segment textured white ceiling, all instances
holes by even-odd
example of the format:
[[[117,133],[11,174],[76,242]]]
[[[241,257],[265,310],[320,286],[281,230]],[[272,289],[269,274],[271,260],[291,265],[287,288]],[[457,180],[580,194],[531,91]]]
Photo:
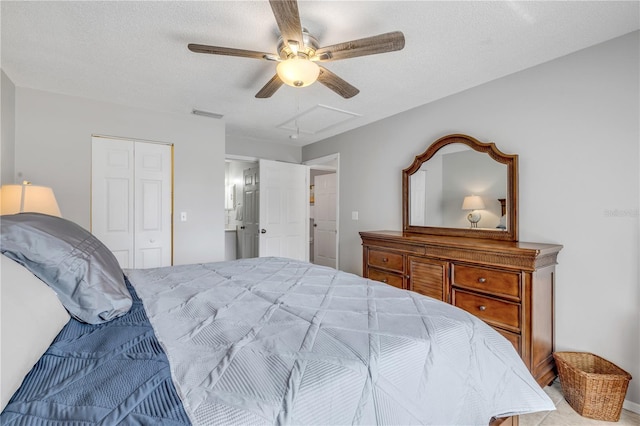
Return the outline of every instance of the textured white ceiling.
[[[253,97],[275,72],[275,63],[252,59],[190,53],[187,43],[209,44],[275,53],[278,31],[268,1],[142,2],[119,1],[19,2],[1,1],[1,66],[17,86],[37,89],[163,111],[189,114],[193,108],[223,114],[229,140],[265,140],[287,144],[304,145],[345,131],[639,29],[640,25],[639,2],[547,1],[438,2],[432,1],[300,1],[299,7],[302,23],[324,46],[396,30],[404,32],[407,43],[403,51],[326,63],[326,67],[360,89],[360,94],[346,101],[319,83],[300,89],[284,86],[267,100]],[[334,124],[325,113],[324,122],[309,126],[314,130],[293,139],[290,127],[280,125],[319,105],[360,115],[346,120],[339,113]]]

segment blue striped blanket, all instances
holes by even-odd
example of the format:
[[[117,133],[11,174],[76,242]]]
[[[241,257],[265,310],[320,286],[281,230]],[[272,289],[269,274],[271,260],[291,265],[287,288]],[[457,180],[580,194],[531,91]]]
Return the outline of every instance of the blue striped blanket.
[[[76,425],[99,424],[103,425],[132,424],[190,425],[172,381],[168,361],[156,337],[140,300],[131,285],[126,282],[135,302],[127,314],[106,324],[90,325],[79,322],[72,318],[28,375],[0,416],[0,424],[5,426],[22,425]]]

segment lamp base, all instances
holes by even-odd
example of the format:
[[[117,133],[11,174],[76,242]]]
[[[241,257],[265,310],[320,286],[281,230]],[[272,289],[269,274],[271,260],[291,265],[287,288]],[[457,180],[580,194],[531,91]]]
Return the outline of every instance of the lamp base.
[[[470,228],[477,228],[477,225],[481,218],[481,214],[478,212],[472,211],[472,212],[468,214],[467,218],[470,223]]]

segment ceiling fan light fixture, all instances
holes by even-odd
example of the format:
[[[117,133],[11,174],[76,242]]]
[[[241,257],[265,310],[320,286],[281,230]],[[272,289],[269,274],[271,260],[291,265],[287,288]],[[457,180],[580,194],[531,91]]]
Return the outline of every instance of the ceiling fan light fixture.
[[[304,87],[313,83],[317,80],[320,73],[320,67],[315,63],[305,58],[293,57],[279,63],[276,70],[278,77],[286,84],[293,87]]]

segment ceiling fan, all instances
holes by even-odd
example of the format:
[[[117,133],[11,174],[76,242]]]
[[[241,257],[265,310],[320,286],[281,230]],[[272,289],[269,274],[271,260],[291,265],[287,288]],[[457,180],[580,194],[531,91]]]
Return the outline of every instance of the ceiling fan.
[[[278,62],[276,73],[256,95],[256,98],[269,98],[284,84],[296,87],[304,87],[318,81],[341,96],[348,99],[358,94],[358,89],[318,63],[395,51],[403,49],[405,42],[403,33],[399,31],[391,32],[323,47],[319,47],[318,41],[302,27],[299,15],[297,0],[269,0],[273,12],[281,35],[278,41],[276,54],[240,49],[189,43],[188,48],[193,52],[261,59]]]

